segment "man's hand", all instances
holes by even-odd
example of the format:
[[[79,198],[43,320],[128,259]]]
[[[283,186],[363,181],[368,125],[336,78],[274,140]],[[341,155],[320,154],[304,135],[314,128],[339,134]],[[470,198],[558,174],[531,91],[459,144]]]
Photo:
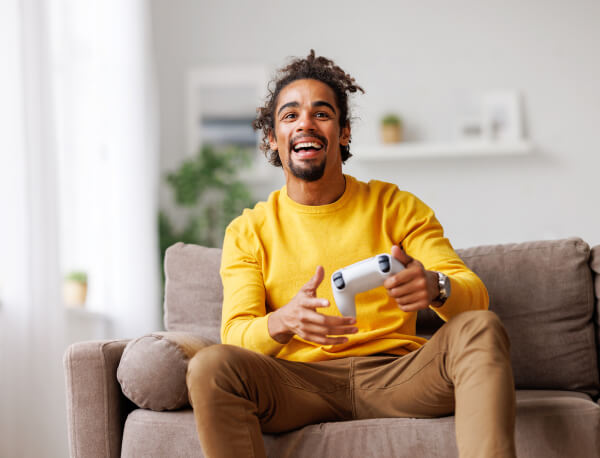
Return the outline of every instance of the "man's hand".
[[[319,313],[315,309],[329,306],[329,300],[316,297],[316,292],[324,277],[324,270],[322,266],[318,266],[314,275],[300,290],[290,302],[270,315],[268,321],[268,330],[273,339],[282,344],[288,343],[294,335],[298,335],[302,339],[324,345],[334,345],[344,343],[349,339],[345,337],[328,337],[331,336],[340,336],[357,332],[357,327],[351,326],[357,322],[353,317],[330,316]]]
[[[405,269],[396,274],[389,277],[384,281],[383,286],[387,289],[390,296],[395,299],[400,309],[406,312],[411,312],[426,309],[439,294],[438,278],[435,272],[427,271],[421,263],[405,253],[403,249],[394,244],[391,251],[392,256],[404,264]]]

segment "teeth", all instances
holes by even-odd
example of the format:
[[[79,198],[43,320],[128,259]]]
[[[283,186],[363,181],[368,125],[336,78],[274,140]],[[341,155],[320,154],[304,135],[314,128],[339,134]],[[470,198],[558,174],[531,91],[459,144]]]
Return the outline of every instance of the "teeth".
[[[303,148],[308,148],[321,149],[321,145],[317,144],[319,143],[311,142],[302,142],[304,143],[300,143],[294,146],[294,149],[297,150]]]

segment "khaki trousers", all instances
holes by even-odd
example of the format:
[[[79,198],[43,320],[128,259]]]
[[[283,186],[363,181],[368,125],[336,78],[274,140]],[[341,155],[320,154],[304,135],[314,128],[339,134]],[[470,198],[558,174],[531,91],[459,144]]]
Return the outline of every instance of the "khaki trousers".
[[[427,418],[455,414],[457,444],[461,457],[514,457],[515,392],[509,353],[509,342],[506,332],[496,315],[488,311],[463,312],[448,322],[421,348],[405,356],[377,356],[355,357],[312,363],[292,362],[267,356],[235,346],[215,345],[200,350],[189,363],[187,378],[188,387],[202,449],[206,457],[266,457],[262,433],[279,433],[322,422],[387,417]]]

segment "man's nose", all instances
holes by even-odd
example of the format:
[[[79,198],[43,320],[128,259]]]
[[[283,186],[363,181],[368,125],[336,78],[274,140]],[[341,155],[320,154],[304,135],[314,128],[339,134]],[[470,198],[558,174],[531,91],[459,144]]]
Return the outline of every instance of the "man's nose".
[[[301,131],[308,130],[313,130],[315,126],[314,124],[314,120],[310,113],[303,113],[301,114],[300,114],[298,122],[297,129]]]

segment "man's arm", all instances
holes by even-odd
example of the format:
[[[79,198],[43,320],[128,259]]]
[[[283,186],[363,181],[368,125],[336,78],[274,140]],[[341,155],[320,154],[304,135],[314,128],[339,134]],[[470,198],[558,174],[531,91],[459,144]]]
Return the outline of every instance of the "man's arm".
[[[239,346],[269,355],[276,355],[295,334],[306,340],[325,345],[344,343],[348,339],[339,336],[356,332],[355,319],[350,317],[330,316],[316,312],[318,307],[329,307],[329,300],[317,298],[316,291],[324,276],[323,268],[319,266],[315,274],[300,290],[289,303],[273,312],[267,313],[263,275],[258,261],[247,245],[248,237],[243,237],[230,226],[227,231],[224,242],[221,266],[221,276],[223,284],[224,296],[222,314],[221,339],[223,343]]]
[[[486,310],[489,306],[489,299],[486,287],[478,276],[467,267],[453,249],[432,209],[412,195],[406,206],[394,209],[400,217],[396,219],[401,229],[397,231],[397,239],[402,245],[402,249],[397,246],[392,248],[392,254],[408,268],[386,280],[384,285],[402,310],[415,311],[430,307],[445,321],[462,311],[473,310]],[[436,271],[448,275],[451,286],[451,295],[441,306],[433,301],[439,293]]]

